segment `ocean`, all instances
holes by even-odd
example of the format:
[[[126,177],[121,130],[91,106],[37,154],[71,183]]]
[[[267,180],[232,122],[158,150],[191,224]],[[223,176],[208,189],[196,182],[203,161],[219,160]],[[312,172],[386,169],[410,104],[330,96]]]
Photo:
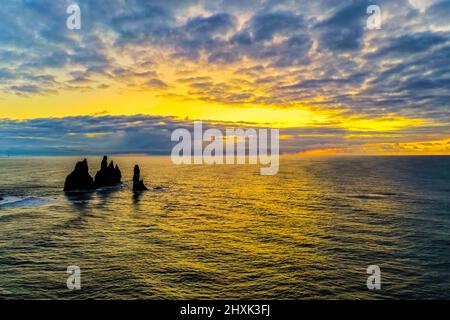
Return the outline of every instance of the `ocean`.
[[[80,157],[0,158],[0,259],[0,298],[13,299],[345,299],[425,299],[450,298],[450,157],[281,157],[279,174],[272,176],[260,176],[259,166],[246,165],[174,166],[168,157],[139,157],[111,156],[112,160],[120,166],[125,184],[118,188],[83,194],[66,194],[62,191],[65,178]],[[150,191],[134,195],[130,189],[134,164],[140,164],[142,177]],[[369,290],[366,286],[368,265],[378,265],[381,271],[381,290]],[[81,290],[68,290],[66,283],[68,266],[78,266],[81,271]],[[88,157],[90,172],[93,177],[100,166],[101,157]]]

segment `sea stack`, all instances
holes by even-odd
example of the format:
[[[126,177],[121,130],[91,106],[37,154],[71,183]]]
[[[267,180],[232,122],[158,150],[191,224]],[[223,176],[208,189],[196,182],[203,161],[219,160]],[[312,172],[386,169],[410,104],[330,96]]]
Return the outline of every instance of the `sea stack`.
[[[72,173],[67,176],[64,187],[64,191],[90,191],[94,189],[94,184],[93,179],[90,175],[88,171],[89,171],[88,164],[86,159],[77,163]]]
[[[101,163],[101,167],[95,176],[94,185],[96,189],[104,187],[109,187],[116,186],[122,183],[121,180],[122,175],[120,170],[118,166],[114,166],[114,162],[112,160],[108,166],[107,161],[107,156],[104,156]]]
[[[133,184],[133,191],[145,191],[149,189],[144,185],[144,184],[143,180],[140,180],[140,169],[138,165],[135,165],[134,169]]]

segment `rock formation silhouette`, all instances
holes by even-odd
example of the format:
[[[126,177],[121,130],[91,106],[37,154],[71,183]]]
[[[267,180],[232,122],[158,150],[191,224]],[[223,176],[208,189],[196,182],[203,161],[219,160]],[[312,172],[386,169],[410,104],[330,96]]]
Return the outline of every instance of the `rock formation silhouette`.
[[[85,159],[77,163],[72,173],[67,176],[64,187],[64,191],[90,191],[94,189],[94,182],[88,171],[88,167],[87,160]]]
[[[77,163],[72,173],[67,176],[64,187],[64,191],[91,191],[99,188],[116,186],[122,183],[121,181],[122,175],[120,170],[118,166],[115,166],[112,160],[108,166],[107,161],[107,156],[104,156],[101,164],[101,168],[95,176],[95,180],[90,176],[89,171],[88,164],[86,159]]]
[[[133,184],[133,191],[145,191],[149,189],[144,185],[144,184],[143,180],[140,180],[140,169],[138,165],[135,165],[134,169]]]
[[[114,166],[114,162],[112,160],[108,166],[107,161],[107,156],[104,156],[101,163],[101,169],[96,173],[95,178],[94,185],[95,189],[106,187],[116,186],[122,183],[121,180],[122,175],[120,170],[118,166]]]

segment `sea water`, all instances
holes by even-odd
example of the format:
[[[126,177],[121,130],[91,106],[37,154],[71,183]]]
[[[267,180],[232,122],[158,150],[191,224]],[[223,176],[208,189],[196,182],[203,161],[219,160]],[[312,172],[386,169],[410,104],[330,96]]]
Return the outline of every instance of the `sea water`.
[[[119,188],[83,194],[65,194],[62,190],[65,178],[81,157],[0,158],[0,193],[4,199],[0,203],[0,298],[47,298],[76,299],[89,298],[116,299],[331,299],[450,298],[450,157],[379,157],[281,158],[279,174],[272,176],[260,176],[258,166],[240,165],[221,166],[195,165],[175,166],[168,157],[111,157],[120,166],[125,184]],[[150,191],[139,194],[131,193],[132,168],[136,164],[140,165],[142,177]],[[369,290],[366,285],[368,265],[379,265],[381,272],[381,290]],[[78,266],[81,271],[81,289],[70,291],[66,284],[68,266]],[[88,158],[91,176],[98,170],[101,157]]]

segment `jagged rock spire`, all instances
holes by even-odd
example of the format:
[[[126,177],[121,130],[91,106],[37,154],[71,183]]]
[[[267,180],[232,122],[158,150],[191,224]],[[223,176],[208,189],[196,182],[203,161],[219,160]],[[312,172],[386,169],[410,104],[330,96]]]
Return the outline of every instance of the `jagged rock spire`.
[[[138,165],[135,165],[134,169],[133,182],[133,191],[145,191],[149,189],[144,185],[144,184],[143,180],[140,180],[140,169]]]
[[[90,191],[94,189],[94,184],[93,179],[90,175],[88,166],[87,159],[85,159],[77,163],[72,173],[69,174],[65,180],[64,191]]]
[[[112,161],[108,164],[108,159],[105,155],[101,163],[101,168],[95,176],[95,183],[94,181],[95,188],[99,188],[106,187],[115,186],[121,183],[121,179],[122,175],[118,166],[114,166],[114,162]]]

